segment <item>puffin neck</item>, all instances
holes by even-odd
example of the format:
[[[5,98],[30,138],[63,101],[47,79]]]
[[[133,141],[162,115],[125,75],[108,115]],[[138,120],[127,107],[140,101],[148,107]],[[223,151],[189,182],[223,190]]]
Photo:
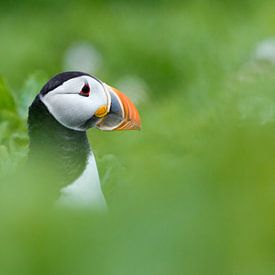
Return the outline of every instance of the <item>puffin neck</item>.
[[[47,173],[47,171],[51,171],[58,181],[61,186],[66,186],[80,176],[85,169],[90,151],[90,149],[87,136],[86,131],[76,131],[65,127],[58,122],[56,120],[50,113],[47,108],[42,102],[38,95],[33,102],[29,109],[28,125],[30,142],[29,149],[29,163],[38,167]]]

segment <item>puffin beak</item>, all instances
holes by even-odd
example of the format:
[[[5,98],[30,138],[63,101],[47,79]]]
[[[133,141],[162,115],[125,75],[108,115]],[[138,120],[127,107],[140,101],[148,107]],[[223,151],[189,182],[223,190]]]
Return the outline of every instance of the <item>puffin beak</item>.
[[[108,110],[102,118],[96,125],[96,127],[102,130],[138,130],[141,128],[141,124],[139,114],[135,106],[128,97],[118,90],[108,85],[104,84],[106,91],[108,94],[110,101]]]

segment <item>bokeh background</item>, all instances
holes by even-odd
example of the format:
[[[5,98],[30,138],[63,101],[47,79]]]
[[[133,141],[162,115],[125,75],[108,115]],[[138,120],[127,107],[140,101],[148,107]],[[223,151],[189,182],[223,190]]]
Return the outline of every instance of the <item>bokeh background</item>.
[[[151,274],[224,274],[256,275],[275,274],[275,33],[275,2],[270,0],[219,1],[215,0],[171,1],[110,1],[31,0],[27,1],[1,1],[0,6],[0,233],[0,274]],[[110,208],[107,215],[86,212],[60,211],[49,209],[33,197],[48,196],[36,187],[40,184],[16,175],[27,158],[28,142],[26,119],[28,105],[45,82],[52,76],[64,70],[83,70],[122,90],[136,103],[142,117],[142,131],[111,133],[89,130],[89,138],[97,158],[103,189]]]

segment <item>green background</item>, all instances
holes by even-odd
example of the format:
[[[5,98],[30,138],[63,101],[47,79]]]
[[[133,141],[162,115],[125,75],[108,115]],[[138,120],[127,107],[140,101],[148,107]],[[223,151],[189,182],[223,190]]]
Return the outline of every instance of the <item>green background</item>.
[[[275,274],[275,239],[274,235],[275,187],[275,49],[275,1],[220,1],[216,0],[194,1],[61,1],[4,1],[0,5],[0,189],[0,274],[7,274],[164,274],[248,274]],[[142,80],[145,89],[143,101],[137,104],[142,120],[142,130],[138,132],[102,132],[93,129],[89,131],[89,138],[97,158],[104,191],[109,207],[108,215],[87,212],[50,209],[39,198],[48,197],[44,185],[27,178],[30,171],[17,174],[26,159],[28,144],[26,120],[26,108],[31,99],[51,76],[64,70],[64,58],[66,50],[80,41],[93,46],[101,57],[101,64],[96,71],[96,76],[108,84],[121,88],[118,83],[121,78],[130,76]],[[264,56],[259,53],[264,42],[268,45]],[[47,184],[50,179],[40,179]]]

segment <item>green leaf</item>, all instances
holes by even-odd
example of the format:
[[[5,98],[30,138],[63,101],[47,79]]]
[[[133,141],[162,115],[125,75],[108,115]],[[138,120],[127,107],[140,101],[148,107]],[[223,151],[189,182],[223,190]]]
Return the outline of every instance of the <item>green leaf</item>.
[[[16,110],[16,105],[14,99],[14,98],[11,93],[11,92],[6,85],[2,77],[0,77],[0,110],[7,110],[15,112]]]
[[[28,77],[24,84],[22,89],[20,91],[17,102],[19,114],[22,118],[26,119],[28,114],[28,109],[35,97],[39,92],[42,87],[46,81],[47,80],[47,76],[42,72],[37,72]]]

